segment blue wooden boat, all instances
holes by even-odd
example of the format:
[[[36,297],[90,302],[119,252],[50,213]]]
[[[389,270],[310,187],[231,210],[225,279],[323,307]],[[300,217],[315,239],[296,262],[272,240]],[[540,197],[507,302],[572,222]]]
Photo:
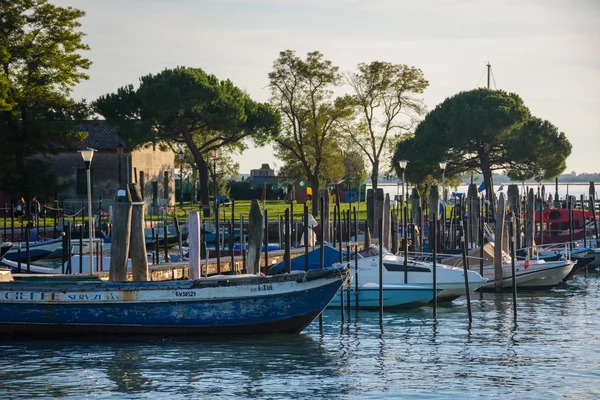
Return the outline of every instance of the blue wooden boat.
[[[61,338],[82,337],[138,336],[151,335],[186,336],[236,334],[299,333],[315,319],[331,301],[347,277],[347,269],[333,269],[267,276],[252,275],[222,276],[193,280],[120,283],[62,276],[55,279],[41,276],[16,276],[12,282],[0,282],[0,334],[19,337],[29,334],[36,336],[49,333]]]
[[[422,306],[433,300],[433,286],[429,285],[413,284],[384,284],[382,287],[383,307],[386,309],[396,309],[417,308]],[[359,309],[379,309],[379,283],[365,283],[358,286],[358,305]],[[356,308],[356,292],[353,284],[350,284],[351,288],[349,294],[350,304],[350,308]],[[341,308],[341,294],[338,292],[330,304],[328,308]],[[348,291],[344,289],[344,307],[348,307]],[[438,294],[443,290],[438,288],[437,292]]]

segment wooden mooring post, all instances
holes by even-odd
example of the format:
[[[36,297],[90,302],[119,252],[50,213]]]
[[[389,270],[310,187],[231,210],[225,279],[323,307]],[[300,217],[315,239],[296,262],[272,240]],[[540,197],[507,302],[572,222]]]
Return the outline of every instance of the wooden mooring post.
[[[248,246],[247,269],[249,274],[258,274],[260,270],[261,249],[263,241],[263,218],[258,200],[254,199],[251,204],[249,215],[248,242]]]
[[[189,277],[194,280],[200,279],[201,275],[200,264],[201,266],[201,224],[200,213],[196,211],[193,211],[188,214],[188,233],[189,255]],[[208,265],[205,266],[208,270]]]
[[[592,212],[592,216],[594,225],[594,229],[596,237],[596,247],[600,247],[600,238],[598,228],[598,218],[596,217],[595,196],[595,191],[594,182],[590,182],[589,191],[589,197],[590,207],[589,207]]]
[[[149,281],[148,268],[148,262],[144,230],[144,214],[146,205],[142,198],[139,185],[135,183],[129,183],[128,187],[131,200],[131,211],[130,244],[129,248],[132,267],[132,277],[133,281]]]
[[[128,257],[130,248],[131,226],[131,215],[132,211],[131,196],[127,185],[119,185],[112,207],[113,211],[111,239],[111,265],[108,278],[112,281],[122,282],[127,280],[127,271]]]
[[[505,200],[504,193],[501,192],[497,203],[495,219],[495,235],[494,258],[494,266],[495,290],[499,293],[502,289],[502,278],[503,280],[502,271],[503,254],[502,244],[504,240],[505,233],[504,229],[505,215]]]

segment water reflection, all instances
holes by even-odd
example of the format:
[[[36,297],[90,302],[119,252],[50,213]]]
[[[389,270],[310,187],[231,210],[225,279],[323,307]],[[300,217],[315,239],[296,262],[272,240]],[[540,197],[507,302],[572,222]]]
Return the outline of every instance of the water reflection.
[[[428,306],[416,311],[384,312],[381,321],[378,312],[350,310],[345,314],[343,324],[339,310],[326,310],[323,316],[323,331],[315,321],[302,335],[267,335],[258,337],[206,338],[195,342],[168,339],[142,342],[73,343],[52,341],[0,342],[0,398],[60,397],[193,398],[232,398],[255,399],[290,398],[331,398],[464,397],[465,393],[483,393],[493,398],[562,397],[582,397],[600,394],[596,383],[600,378],[600,342],[597,333],[600,328],[600,276],[590,274],[587,278],[581,276],[550,291],[519,291],[518,296],[518,326],[513,325],[512,293],[486,293],[472,296],[473,325],[469,328],[464,297],[450,305],[438,308],[438,317],[434,321],[432,309]]]

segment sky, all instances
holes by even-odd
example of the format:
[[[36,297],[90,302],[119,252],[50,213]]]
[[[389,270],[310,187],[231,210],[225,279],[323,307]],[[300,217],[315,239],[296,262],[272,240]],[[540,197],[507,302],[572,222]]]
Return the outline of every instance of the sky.
[[[421,97],[429,110],[453,94],[487,85],[485,71],[487,62],[491,63],[493,78],[490,87],[518,93],[535,116],[550,121],[566,134],[573,147],[565,172],[600,172],[600,22],[600,0],[228,0],[50,0],[52,4],[75,7],[88,13],[81,21],[86,43],[92,48],[86,55],[93,63],[89,71],[90,79],[79,84],[73,91],[74,98],[91,100],[129,84],[137,85],[141,76],[177,66],[198,67],[223,79],[229,79],[257,101],[268,101],[268,75],[280,51],[291,49],[304,58],[307,52],[318,50],[344,72],[353,72],[358,64],[377,60],[413,66],[421,69],[430,85]],[[255,148],[251,146],[248,150],[235,158],[244,174],[266,162],[278,168],[282,163],[274,158],[272,147]]]

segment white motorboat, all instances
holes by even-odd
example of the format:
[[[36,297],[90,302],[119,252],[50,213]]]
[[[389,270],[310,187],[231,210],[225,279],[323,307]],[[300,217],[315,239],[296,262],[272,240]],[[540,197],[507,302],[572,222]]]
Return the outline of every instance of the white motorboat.
[[[517,260],[515,264],[515,279],[518,288],[540,289],[553,287],[562,282],[565,277],[569,274],[575,262],[564,259],[556,261],[546,261],[542,259],[534,259],[532,260]],[[503,260],[502,271],[502,288],[512,287],[512,271],[511,260]],[[494,275],[494,266],[489,264],[484,266],[484,277],[488,278],[488,282],[483,287],[484,289],[495,288]]]
[[[517,259],[515,262],[515,279],[518,288],[535,288],[539,289],[552,287],[560,283],[572,270],[575,262],[568,259],[563,256],[555,260],[549,261],[541,258],[527,259]],[[483,270],[483,276],[488,281],[481,287],[485,289],[495,288],[494,244],[495,243],[491,242],[484,245]],[[511,259],[507,254],[503,252],[502,273],[502,287],[512,287],[512,272]],[[443,259],[442,262],[462,267],[462,256],[457,255]],[[468,262],[470,271],[481,271],[480,260]],[[471,251],[469,257],[478,257],[480,250],[476,249]]]
[[[429,302],[433,299],[433,286],[429,285],[409,284],[384,284],[382,287],[382,294],[383,306],[385,309],[408,308],[417,308],[422,306]],[[343,287],[338,292],[327,308],[341,308],[341,298],[340,291],[344,290],[344,307],[348,306],[348,298],[350,308],[356,308],[357,304],[356,299],[358,293],[358,309],[379,309],[379,283],[365,283],[358,285],[358,290],[350,283],[350,291]],[[437,288],[437,293],[441,293],[441,289]]]
[[[404,257],[400,255],[396,256],[383,247],[383,283],[388,284],[412,284],[433,285],[433,264],[428,261],[419,261],[407,258],[407,280],[404,282]],[[464,272],[463,268],[452,267],[441,263],[436,265],[436,273],[437,287],[442,290],[438,296],[438,301],[451,301],[466,294]],[[358,280],[359,284],[379,282],[379,248],[375,246],[360,251],[358,263],[359,276]],[[468,271],[469,290],[473,292],[485,284],[486,280],[475,271]]]

